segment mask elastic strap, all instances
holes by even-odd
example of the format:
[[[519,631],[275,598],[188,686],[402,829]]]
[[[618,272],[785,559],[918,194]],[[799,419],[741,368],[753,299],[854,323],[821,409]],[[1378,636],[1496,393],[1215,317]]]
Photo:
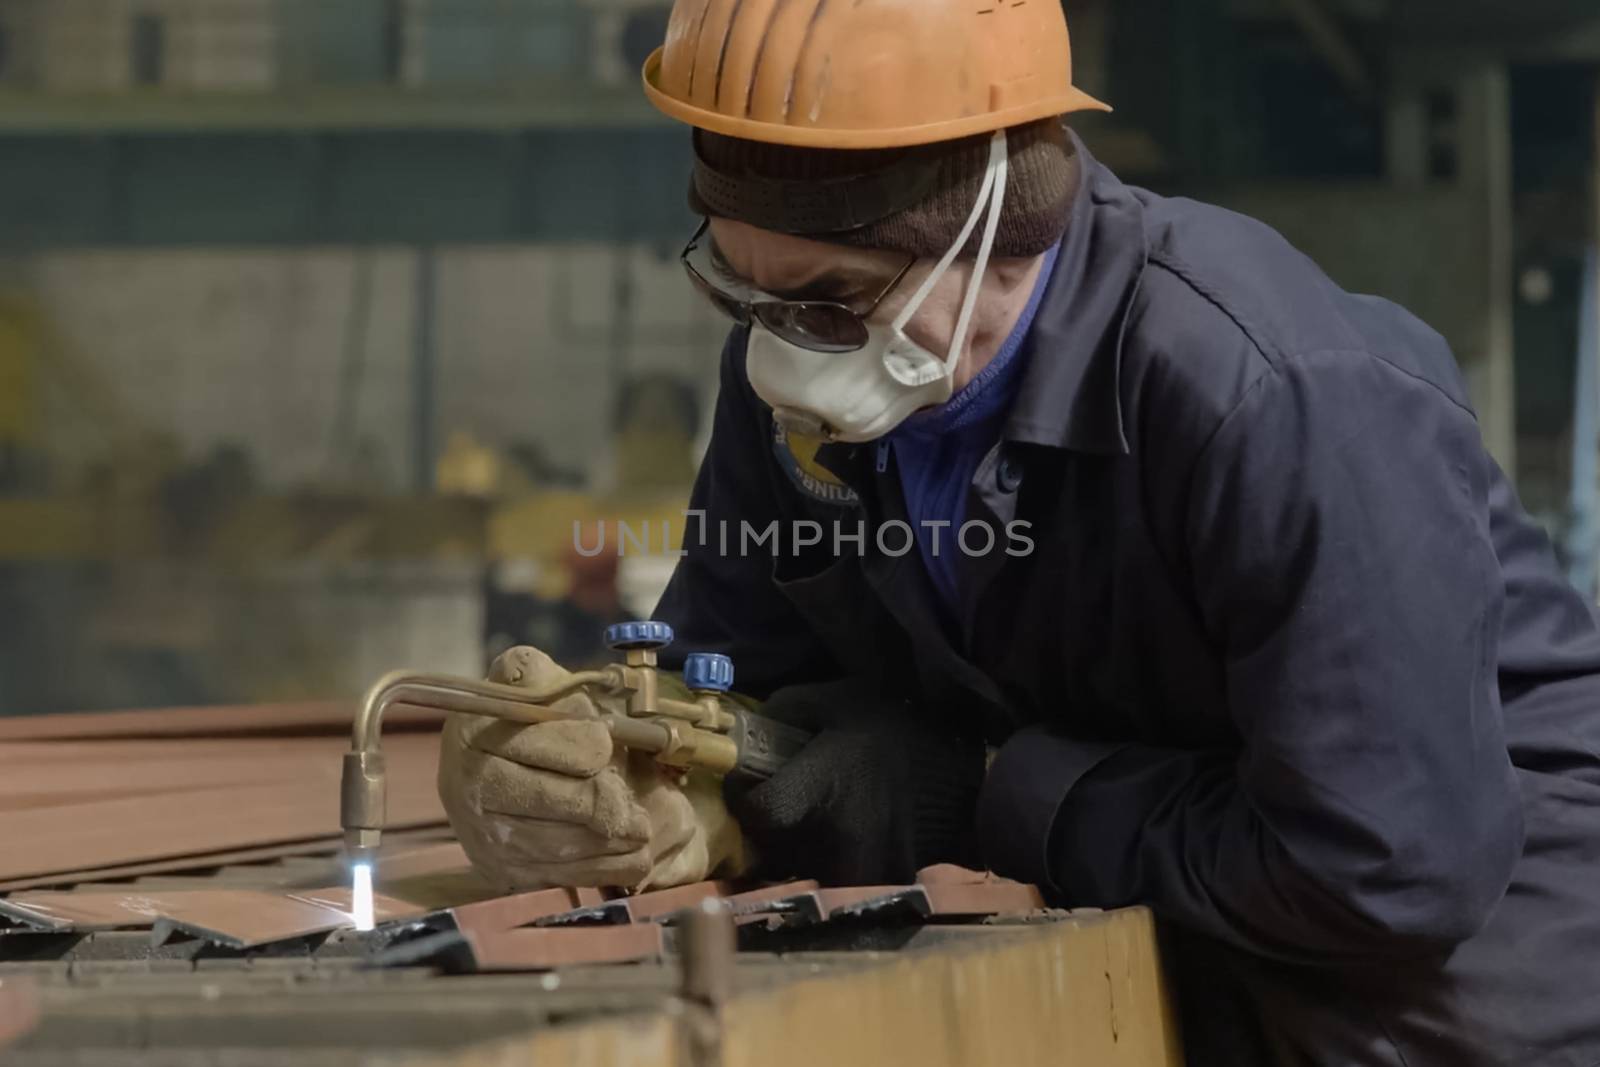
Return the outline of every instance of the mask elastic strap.
[[[965,342],[981,289],[981,285],[996,239],[1004,202],[1008,175],[1008,155],[1004,132],[997,134],[991,148],[990,171],[993,181],[992,197],[989,216],[945,366],[946,376],[952,374],[965,348]]]
[[[1004,177],[1007,170],[1007,143],[1004,131],[997,131],[991,141],[988,166],[973,209],[958,238],[893,321],[891,327],[898,336],[916,314],[936,285],[966,246],[984,211],[991,203],[991,194],[995,191],[997,175],[1000,177],[1000,194],[993,199],[994,207],[966,303],[963,309],[962,324],[952,350],[958,357],[964,339],[965,325],[970,318],[970,310],[975,304],[979,276],[986,265],[999,219],[999,204],[1004,194]]]

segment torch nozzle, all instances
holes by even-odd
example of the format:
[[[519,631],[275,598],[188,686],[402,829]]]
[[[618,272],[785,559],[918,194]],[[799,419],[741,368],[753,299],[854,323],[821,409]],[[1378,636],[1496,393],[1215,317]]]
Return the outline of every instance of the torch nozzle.
[[[353,751],[344,754],[341,784],[341,821],[346,852],[352,863],[371,862],[380,844],[385,818],[386,769],[382,751]]]
[[[351,751],[344,756],[341,784],[341,817],[346,857],[350,865],[352,882],[352,917],[357,931],[373,930],[373,869],[381,839],[385,815],[385,789],[386,777],[383,754],[378,751]]]
[[[380,832],[359,831],[355,832],[346,831],[344,838],[344,846],[343,853],[346,863],[352,866],[362,864],[371,865],[375,863],[377,858]]]

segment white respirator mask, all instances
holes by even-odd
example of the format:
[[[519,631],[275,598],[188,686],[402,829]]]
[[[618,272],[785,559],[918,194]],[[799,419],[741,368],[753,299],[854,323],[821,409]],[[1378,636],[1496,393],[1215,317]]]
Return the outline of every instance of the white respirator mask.
[[[987,168],[974,208],[957,240],[890,324],[867,323],[869,339],[861,349],[843,353],[823,353],[799,347],[773,334],[758,321],[752,323],[747,348],[747,372],[754,391],[774,410],[775,417],[788,431],[843,442],[863,442],[883,437],[920,409],[943,404],[952,398],[955,373],[965,346],[981,285],[996,239],[1008,178],[1008,156],[1005,132],[993,134]],[[905,329],[967,244],[986,208],[988,214],[976,261],[947,355],[942,359],[906,336]]]

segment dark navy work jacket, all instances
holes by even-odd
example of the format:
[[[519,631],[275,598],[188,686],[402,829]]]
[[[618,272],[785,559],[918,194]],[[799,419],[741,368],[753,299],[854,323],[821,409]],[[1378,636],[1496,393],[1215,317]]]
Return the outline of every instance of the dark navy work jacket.
[[[871,532],[906,514],[896,472],[874,446],[826,445],[813,455],[784,438],[746,380],[742,335],[729,343],[712,443],[693,497],[701,521],[658,612],[680,632],[679,649],[730,653],[743,690],[759,696],[790,683],[853,675],[878,680],[933,720],[945,715],[1001,745],[978,812],[988,863],[999,873],[1041,884],[1061,906],[1150,905],[1161,918],[1191,1064],[1590,1067],[1600,1063],[1600,628],[1484,447],[1455,362],[1442,338],[1390,302],[1346,293],[1267,227],[1228,212],[1127,187],[1083,152],[1084,178],[1054,274],[1029,337],[1024,382],[1001,439],[974,476],[968,520],[1030,523],[1031,553],[992,552],[964,560],[959,618],[941,611],[918,553]],[[823,525],[781,547],[740,545],[739,528],[774,523]],[[862,549],[830,531],[867,529]]]

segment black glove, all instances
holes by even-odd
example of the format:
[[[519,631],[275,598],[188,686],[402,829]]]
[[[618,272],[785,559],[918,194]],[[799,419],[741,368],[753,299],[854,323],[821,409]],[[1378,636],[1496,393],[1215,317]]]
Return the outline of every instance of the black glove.
[[[771,779],[752,786],[730,778],[724,790],[728,807],[755,846],[763,875],[810,877],[829,885],[906,884],[921,867],[938,862],[975,863],[974,820],[986,762],[982,740],[958,738],[935,721],[920,721],[902,701],[886,697],[860,682],[846,681],[782,689],[762,706],[761,715],[813,731],[814,738]]]

